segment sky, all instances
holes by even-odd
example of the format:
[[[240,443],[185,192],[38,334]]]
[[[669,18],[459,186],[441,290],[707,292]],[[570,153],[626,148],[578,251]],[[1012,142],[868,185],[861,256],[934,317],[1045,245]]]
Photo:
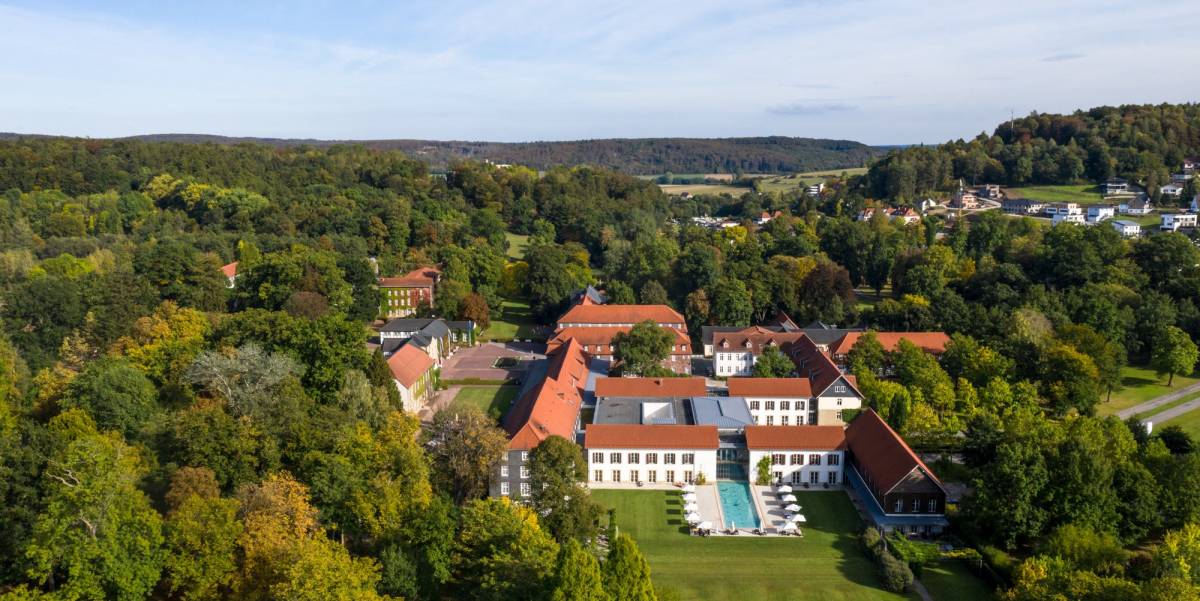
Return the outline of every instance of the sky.
[[[872,144],[935,143],[990,132],[1011,114],[1070,111],[1103,105],[1200,101],[1199,43],[1200,1],[926,1],[884,0],[796,1],[508,0],[381,2],[151,0],[126,2],[0,1],[0,131],[97,137],[158,133],[203,133],[236,136],[337,139],[403,138],[514,141],[631,137],[712,137],[776,135],[849,139]]]

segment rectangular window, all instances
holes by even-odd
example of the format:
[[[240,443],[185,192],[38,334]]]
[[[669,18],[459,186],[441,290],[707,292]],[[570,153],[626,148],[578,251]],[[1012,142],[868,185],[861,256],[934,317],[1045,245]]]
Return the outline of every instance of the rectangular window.
[[[666,470],[665,475],[665,481],[674,483],[675,479],[675,474],[674,470]]]
[[[912,499],[912,513],[919,513],[921,504],[919,499]]]
[[[603,470],[594,470],[593,481],[598,482],[603,482]]]
[[[834,392],[839,394],[846,393],[848,388],[844,385],[836,385],[838,386],[834,386]]]
[[[803,465],[803,454],[800,454],[791,454],[790,459],[790,465]]]
[[[805,423],[805,419],[803,415],[802,414],[796,416],[796,424],[799,425],[804,425]]]
[[[500,468],[500,476],[503,478],[507,478],[509,475],[509,466],[507,465],[501,465]]]
[[[838,481],[838,472],[834,471],[830,471],[828,474],[828,483],[832,484],[836,484]]]
[[[765,404],[765,409],[768,411],[773,411],[775,408],[775,402],[773,401],[766,401]]]
[[[529,469],[525,464],[520,467],[520,476],[523,480],[529,478]]]
[[[610,453],[610,463],[615,464],[621,464],[621,453]]]
[[[628,453],[628,464],[640,464],[640,453]]]
[[[528,483],[521,483],[520,488],[522,498],[523,497],[529,497],[531,493],[531,485]]]
[[[843,414],[844,413],[840,410],[839,409],[836,413],[836,419],[840,421],[844,421]]]
[[[685,465],[690,465],[695,463],[694,453],[682,453],[682,463]]]
[[[760,401],[751,401],[750,404],[750,409],[754,411],[756,411],[760,409]]]
[[[757,415],[753,415],[752,418],[753,424],[758,425],[759,423],[759,419]]]
[[[693,483],[694,479],[693,478],[693,472],[691,471],[685,471],[684,474],[684,478],[685,482],[689,483]]]
[[[797,485],[802,483],[802,471],[798,470],[792,472],[791,477],[791,483]]]
[[[819,484],[819,472],[813,471],[809,473],[810,484]]]
[[[827,465],[834,466],[840,464],[840,456],[836,454],[831,454],[827,456]]]
[[[630,475],[630,481],[635,483],[639,481],[639,471],[637,470],[631,470]]]
[[[676,453],[664,453],[664,464],[669,465],[674,465],[676,462]]]
[[[612,473],[612,481],[616,483],[622,482],[621,481],[621,474],[620,470],[613,470]]]
[[[783,472],[781,471],[777,471],[773,472],[773,481],[776,482],[782,482],[783,476]]]
[[[657,464],[658,454],[656,453],[646,453],[646,464]]]
[[[903,499],[897,499],[894,506],[894,513],[901,513],[903,510]]]
[[[521,453],[521,461],[523,462],[527,462],[529,453],[524,451],[522,452]]]
[[[809,454],[809,465],[822,465],[821,455],[819,454]]]
[[[781,416],[781,425],[784,426],[788,426],[789,424],[789,416],[783,415],[785,416]]]
[[[805,409],[805,401],[796,401],[796,405],[795,409],[799,411],[804,411]]]
[[[603,464],[603,452],[592,452],[592,463]]]
[[[503,496],[508,496],[510,493],[509,482],[500,482],[500,494]]]
[[[927,504],[928,508],[928,513],[937,513],[937,507],[938,503],[936,499],[929,499]]]
[[[769,414],[766,418],[767,422],[766,425],[771,426],[775,425],[774,424],[774,416]]]
[[[781,401],[780,400],[779,405],[780,410],[786,411],[790,410],[790,402],[788,401]]]
[[[647,481],[651,483],[657,483],[657,470],[649,470],[647,474]]]
[[[772,465],[785,465],[785,454],[771,454],[771,461]]]

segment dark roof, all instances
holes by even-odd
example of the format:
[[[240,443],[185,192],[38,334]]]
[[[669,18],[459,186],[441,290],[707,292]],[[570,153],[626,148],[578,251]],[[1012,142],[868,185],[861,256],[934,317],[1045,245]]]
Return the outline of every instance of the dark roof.
[[[856,418],[846,429],[846,438],[847,444],[859,468],[878,490],[885,493],[893,488],[904,478],[915,469],[923,471],[933,482],[942,487],[936,476],[920,459],[894,430],[873,410],[868,409]]]
[[[440,319],[435,319],[421,329],[419,333],[436,338],[441,338],[446,336],[449,334],[450,330],[445,321]]]
[[[578,302],[586,296],[593,304],[604,304],[607,300],[605,294],[601,292],[591,285],[588,285],[586,288],[575,291],[571,297],[572,304]]]
[[[378,329],[382,332],[418,332],[436,319],[430,318],[397,318],[388,321],[385,325]]]
[[[472,320],[448,320],[444,322],[450,330],[459,331],[463,331],[472,329],[474,324]]]

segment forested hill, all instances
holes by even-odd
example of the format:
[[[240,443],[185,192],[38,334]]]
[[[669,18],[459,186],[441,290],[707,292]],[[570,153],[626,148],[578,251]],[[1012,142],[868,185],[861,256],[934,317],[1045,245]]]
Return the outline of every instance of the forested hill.
[[[873,164],[868,175],[871,196],[906,201],[927,193],[956,189],[960,178],[969,184],[987,182],[1013,186],[1097,182],[1118,176],[1142,183],[1155,198],[1160,187],[1170,182],[1170,175],[1180,171],[1184,158],[1200,156],[1200,103],[1098,107],[1069,114],[1034,114],[999,124],[991,135],[982,134],[969,141],[957,140],[938,146],[909,147]]]
[[[782,173],[860,167],[873,158],[884,154],[887,149],[868,146],[854,141],[787,137],[780,136],[737,138],[655,138],[525,142],[519,143],[413,140],[404,139],[349,141],[305,139],[251,138],[192,134],[156,134],[132,137],[137,140],[224,144],[255,143],[279,147],[306,146],[323,147],[345,144],[356,144],[377,149],[400,150],[424,161],[437,171],[457,160],[470,159],[525,165],[539,169],[560,165],[589,165],[608,168],[635,175],[673,173]],[[19,137],[15,134],[0,133],[0,139]]]

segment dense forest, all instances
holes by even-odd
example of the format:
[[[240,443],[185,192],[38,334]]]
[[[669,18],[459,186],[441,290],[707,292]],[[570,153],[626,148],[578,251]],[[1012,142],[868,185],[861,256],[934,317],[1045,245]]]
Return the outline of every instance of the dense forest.
[[[1035,601],[1070,590],[1075,599],[1197,599],[1200,588],[1200,451],[1178,427],[1155,432],[1095,414],[1127,363],[1150,364],[1165,378],[1193,373],[1200,330],[1200,251],[1186,235],[1167,232],[1130,242],[1105,227],[1056,226],[993,214],[947,222],[933,216],[911,225],[848,218],[872,196],[872,176],[829,181],[825,191],[669,198],[650,182],[596,167],[504,168],[477,162],[454,163],[443,178],[401,152],[350,146],[321,148],[28,138],[0,144],[0,599],[240,599],[672,599],[676,591],[655,585],[634,540],[607,530],[611,522],[578,483],[579,449],[564,441],[539,446],[531,459],[535,493],[527,506],[482,498],[489,470],[504,448],[505,433],[479,412],[441,413],[427,426],[401,411],[383,358],[364,345],[380,301],[373,278],[436,262],[444,270],[432,314],[486,320],[504,316],[506,301],[527,302],[542,322],[551,322],[578,288],[600,283],[614,302],[668,303],[683,312],[696,335],[703,324],[750,325],[783,309],[794,318],[891,330],[945,330],[954,339],[940,361],[910,345],[886,353],[866,335],[850,360],[869,404],[918,448],[962,453],[969,494],[954,519],[954,536],[977,549],[1006,580],[1005,599]],[[688,216],[729,216],[743,225],[716,230],[691,225]],[[522,259],[509,255],[506,232],[530,236]],[[238,287],[228,289],[220,265],[240,261]],[[766,209],[783,215],[758,228],[750,221]],[[872,289],[883,298],[866,303],[859,292]]]
[[[1067,184],[1079,182],[1100,182],[1117,175],[1143,184],[1153,196],[1163,184],[1170,183],[1170,175],[1179,172],[1184,159],[1200,155],[1200,104],[1172,105],[1129,105],[1117,107],[1099,107],[1066,115],[1034,114],[1000,124],[990,136],[982,134],[969,141],[958,140],[934,147],[916,146],[895,152],[873,165],[869,175],[869,190],[876,197],[910,201],[923,194],[955,190],[960,179],[968,184],[995,183],[1016,186],[1035,184]]]
[[[788,137],[599,139],[595,140],[524,142],[516,143],[416,140],[385,140],[337,141],[306,139],[236,138],[207,135],[162,134],[132,137],[125,140],[164,142],[209,143],[228,145],[250,143],[281,148],[304,146],[319,148],[350,144],[380,150],[399,150],[439,171],[461,160],[489,161],[502,164],[519,164],[542,170],[557,166],[575,166],[588,165],[635,175],[655,175],[667,172],[682,173],[788,173],[861,167],[871,160],[883,155],[886,150],[851,141]],[[0,134],[0,139],[20,137],[14,134]]]

